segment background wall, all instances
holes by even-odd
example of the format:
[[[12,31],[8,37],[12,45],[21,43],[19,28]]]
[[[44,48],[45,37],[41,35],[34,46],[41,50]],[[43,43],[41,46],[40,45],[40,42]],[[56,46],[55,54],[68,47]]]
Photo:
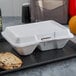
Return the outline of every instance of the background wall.
[[[30,1],[28,0],[0,0],[0,7],[2,11],[2,16],[21,16],[22,6],[23,3],[28,3]]]

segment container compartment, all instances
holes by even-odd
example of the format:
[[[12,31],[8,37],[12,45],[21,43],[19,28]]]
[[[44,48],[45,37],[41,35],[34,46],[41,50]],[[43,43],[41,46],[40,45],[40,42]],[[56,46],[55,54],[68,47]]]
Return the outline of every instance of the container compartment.
[[[17,52],[21,55],[30,55],[32,52],[33,54],[33,52],[37,46],[39,44],[35,44],[31,45],[23,47],[14,47]]]
[[[59,40],[53,40],[46,42],[40,43],[38,47],[41,51],[44,51],[54,49],[59,49],[64,47],[68,41],[70,39],[63,39]]]
[[[43,42],[38,45],[38,48],[42,51],[46,51],[52,49],[56,49],[57,48],[56,43],[56,41],[55,41],[51,40],[53,41]]]

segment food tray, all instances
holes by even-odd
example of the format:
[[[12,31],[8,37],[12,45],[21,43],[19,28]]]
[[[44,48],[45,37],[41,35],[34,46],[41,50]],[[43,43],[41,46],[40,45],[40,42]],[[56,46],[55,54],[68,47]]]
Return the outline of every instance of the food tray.
[[[0,52],[6,52],[7,51],[8,52],[9,51],[13,53],[22,59],[23,63],[22,67],[20,68],[8,71],[2,70],[0,68],[0,75],[11,72],[18,71],[24,69],[30,68],[41,65],[54,62],[58,61],[63,60],[74,57],[76,56],[76,47],[75,43],[74,43],[71,41],[68,42],[64,48],[57,50],[58,49],[45,51],[44,52],[40,51],[37,47],[35,50],[36,51],[31,54],[32,55],[24,56],[20,56],[11,46],[8,42],[4,40],[5,41],[1,41],[0,44]]]

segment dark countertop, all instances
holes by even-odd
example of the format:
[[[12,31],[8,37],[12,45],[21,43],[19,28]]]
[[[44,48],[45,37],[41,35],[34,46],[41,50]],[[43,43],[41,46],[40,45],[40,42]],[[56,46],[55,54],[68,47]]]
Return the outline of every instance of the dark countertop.
[[[8,74],[2,75],[0,76],[76,76],[76,58],[72,58],[67,60],[66,60],[54,63],[52,63],[45,65],[41,66],[28,69],[25,69],[20,71],[14,72]],[[21,22],[21,18],[19,17],[4,17],[3,20],[3,29],[7,26],[17,25],[18,24],[23,24]],[[71,40],[74,42],[76,42],[76,38],[75,38]]]

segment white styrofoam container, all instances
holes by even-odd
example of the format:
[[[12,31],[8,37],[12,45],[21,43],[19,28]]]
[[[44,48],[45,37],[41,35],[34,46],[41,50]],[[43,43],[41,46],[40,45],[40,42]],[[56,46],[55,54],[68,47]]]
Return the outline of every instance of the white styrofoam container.
[[[34,23],[26,24],[14,26],[6,27],[6,28],[2,33],[3,37],[14,47],[19,54],[24,55],[28,55],[32,53],[37,46],[42,50],[46,50],[58,48],[62,48],[67,42],[69,39],[69,38],[73,38],[73,36],[67,28],[56,22],[52,20],[47,20],[49,21],[45,21]]]

